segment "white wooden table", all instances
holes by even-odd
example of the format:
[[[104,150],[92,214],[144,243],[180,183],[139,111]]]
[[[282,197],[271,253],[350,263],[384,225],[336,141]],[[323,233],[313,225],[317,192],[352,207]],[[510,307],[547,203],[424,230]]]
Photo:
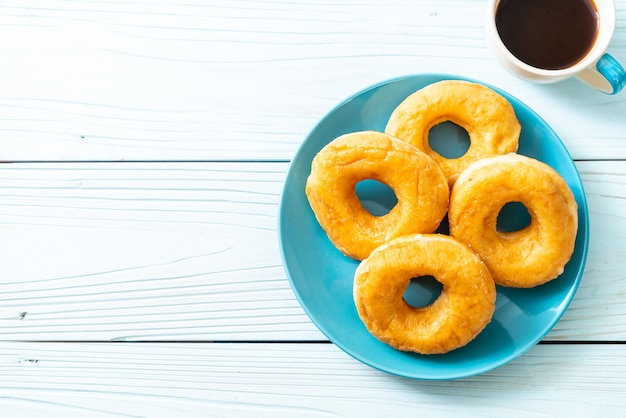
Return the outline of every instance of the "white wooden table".
[[[341,2],[212,0],[148,1],[8,0],[0,2],[0,393],[0,416],[225,416],[283,417],[374,416],[626,416],[626,92],[613,98],[594,91],[573,80],[550,86],[532,85],[512,77],[496,64],[486,46],[483,28],[485,1],[348,0]],[[281,264],[277,233],[277,206],[290,160],[313,125],[338,102],[373,83],[403,75],[430,72],[452,73],[492,83],[524,101],[553,127],[573,155],[585,186],[590,212],[591,238],[586,270],[580,288],[564,317],[542,342],[514,362],[482,375],[454,381],[416,381],[389,375],[358,362],[326,340],[298,305]],[[609,52],[626,65],[626,0],[617,2],[617,31]]]

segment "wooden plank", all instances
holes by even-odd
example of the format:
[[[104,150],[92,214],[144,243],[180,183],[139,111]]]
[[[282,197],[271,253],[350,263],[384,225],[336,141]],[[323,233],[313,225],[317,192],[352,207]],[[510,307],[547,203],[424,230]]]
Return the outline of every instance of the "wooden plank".
[[[366,2],[355,0],[339,2],[214,0],[208,3],[186,0],[173,3],[101,1],[82,3],[69,0],[9,0],[0,4],[0,38],[20,41],[1,43],[0,94],[0,161],[137,160],[289,160],[313,125],[341,100],[372,84],[406,74],[433,72],[459,74],[492,83],[519,97],[551,124],[577,158],[598,159],[626,158],[626,144],[622,139],[626,102],[620,97],[611,97],[596,92],[576,80],[549,86],[531,85],[508,74],[496,64],[484,41],[484,1],[453,1],[449,0]],[[626,31],[617,30],[609,52],[626,62]],[[617,0],[618,29],[626,19],[626,0]]]
[[[281,265],[276,227],[277,208],[287,163],[72,163],[58,164],[22,163],[0,165],[0,340],[238,340],[318,340],[325,339],[302,310],[294,296]],[[578,293],[562,320],[547,337],[553,340],[626,340],[626,274],[620,267],[624,252],[626,200],[626,162],[579,162],[579,166],[587,192],[591,217],[591,244],[585,275]]]
[[[100,163],[96,164],[10,164],[0,167],[0,265],[4,265],[0,287],[2,339],[161,339],[168,335],[167,339],[238,339],[255,334],[258,338],[312,337],[321,338],[313,325],[308,322],[285,279],[278,252],[276,228],[277,207],[286,164],[170,164]]]
[[[626,273],[620,266],[623,261],[625,224],[626,203],[623,198],[626,194],[626,161],[616,161],[614,162],[578,162],[577,166],[582,178],[588,202],[590,218],[590,240],[588,260],[581,285],[569,309],[550,335],[552,339],[598,339],[606,331],[605,338],[624,341],[626,337],[626,328],[617,324],[626,322],[626,312],[613,312],[609,305],[623,305],[626,299],[626,288],[623,284],[626,279]],[[593,326],[594,321],[601,326],[597,329]],[[617,325],[614,329],[609,323]]]
[[[626,405],[626,363],[622,360],[626,354],[626,345],[539,345],[512,363],[480,376],[451,381],[423,381],[401,378],[378,371],[356,361],[331,344],[202,344],[116,343],[94,344],[68,343],[0,343],[0,408],[5,416],[59,416],[78,415],[88,417],[115,416],[203,416],[308,417],[353,416],[356,410],[361,417],[405,416],[416,411],[433,416],[446,416],[458,414],[465,416],[622,416]]]

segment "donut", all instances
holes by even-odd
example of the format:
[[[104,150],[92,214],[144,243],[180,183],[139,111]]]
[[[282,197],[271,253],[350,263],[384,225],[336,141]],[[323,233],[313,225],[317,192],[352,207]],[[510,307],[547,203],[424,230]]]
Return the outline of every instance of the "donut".
[[[371,334],[381,341],[401,351],[410,351],[422,354],[443,354],[466,345],[476,337],[492,319],[495,310],[496,288],[489,271],[480,258],[466,246],[449,236],[437,234],[411,234],[394,239],[376,249],[357,266],[354,281],[353,295],[359,317]],[[412,307],[404,300],[403,296],[412,278],[418,278],[424,276],[432,276],[443,285],[443,290],[434,302],[424,307]]]
[[[546,164],[535,159],[517,154],[509,154],[484,159],[474,163],[461,174],[452,188],[448,215],[450,235],[467,245],[483,259],[490,270],[495,282],[501,286],[527,288],[538,286],[559,276],[573,254],[578,225],[577,205],[574,197],[566,182],[556,171]],[[525,206],[531,218],[530,224],[519,231],[502,232],[497,229],[497,218],[503,206],[510,202],[519,202]]]
[[[440,165],[451,187],[460,173],[472,163],[482,158],[509,153],[517,151],[521,126],[510,103],[503,97],[491,89],[481,84],[458,80],[444,80],[429,85],[411,94],[394,109],[385,128],[385,133],[410,143],[429,155]],[[458,158],[445,158],[430,147],[427,136],[432,127],[446,121],[452,122],[466,130],[469,136],[470,146],[464,155]]]
[[[431,158],[411,145],[380,132],[362,131],[343,135],[333,140],[317,153],[312,162],[311,172],[306,181],[306,196],[317,220],[333,244],[347,256],[361,261],[376,247],[397,236],[412,233],[429,233],[435,231],[446,214],[449,200],[449,189],[443,172]],[[364,208],[355,191],[356,184],[365,179],[375,180],[389,186],[395,193],[397,203],[388,213],[377,217]]]

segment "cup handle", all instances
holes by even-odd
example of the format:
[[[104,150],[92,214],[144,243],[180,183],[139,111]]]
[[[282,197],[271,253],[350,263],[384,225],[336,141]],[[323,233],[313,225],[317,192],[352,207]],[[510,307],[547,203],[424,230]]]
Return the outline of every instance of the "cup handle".
[[[613,95],[619,93],[626,84],[626,71],[617,60],[608,54],[604,54],[595,64],[587,68],[577,75],[578,78],[593,87],[602,92]]]

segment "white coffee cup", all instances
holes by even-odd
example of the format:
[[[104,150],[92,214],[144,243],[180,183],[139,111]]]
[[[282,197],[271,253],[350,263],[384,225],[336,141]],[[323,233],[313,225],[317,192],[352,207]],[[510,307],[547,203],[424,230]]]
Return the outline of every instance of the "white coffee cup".
[[[584,57],[572,65],[561,69],[545,69],[532,66],[520,60],[508,50],[501,38],[496,25],[496,13],[498,6],[503,0],[488,0],[486,34],[489,45],[496,58],[502,66],[513,74],[523,79],[538,83],[552,83],[564,80],[574,76],[600,91],[609,94],[617,94],[626,84],[626,71],[613,57],[606,52],[614,32],[616,17],[614,0],[593,0],[598,16],[598,30],[592,47]]]

